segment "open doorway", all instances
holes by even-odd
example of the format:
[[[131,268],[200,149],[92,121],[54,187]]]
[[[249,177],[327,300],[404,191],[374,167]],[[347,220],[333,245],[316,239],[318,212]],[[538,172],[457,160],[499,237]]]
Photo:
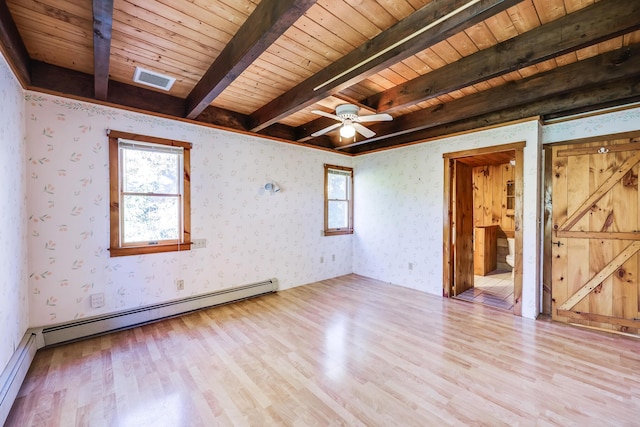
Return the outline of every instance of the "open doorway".
[[[445,175],[444,272],[443,293],[445,297],[454,297],[510,310],[521,316],[522,275],[521,270],[522,237],[521,224],[523,157],[524,142],[445,154]]]

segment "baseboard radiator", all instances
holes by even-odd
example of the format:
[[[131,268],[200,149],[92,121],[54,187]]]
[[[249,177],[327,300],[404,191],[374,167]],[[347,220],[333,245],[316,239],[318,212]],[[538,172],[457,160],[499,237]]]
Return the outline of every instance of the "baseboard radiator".
[[[0,425],[4,425],[10,411],[37,351],[36,333],[29,329],[19,344],[14,353],[0,377]]]
[[[244,286],[227,289],[207,294],[199,295],[164,303],[137,308],[84,319],[44,328],[42,329],[43,345],[50,346],[138,326],[187,313],[192,311],[272,293],[277,291],[277,279],[271,279]]]

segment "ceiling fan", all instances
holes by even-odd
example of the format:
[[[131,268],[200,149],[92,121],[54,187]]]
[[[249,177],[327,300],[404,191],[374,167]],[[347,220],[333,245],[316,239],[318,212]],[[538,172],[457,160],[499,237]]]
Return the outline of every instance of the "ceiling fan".
[[[334,124],[318,131],[312,134],[313,138],[327,133],[339,127],[340,127],[340,136],[344,138],[349,138],[354,137],[356,132],[367,138],[373,137],[376,133],[359,123],[382,121],[389,121],[394,120],[392,116],[386,113],[360,116],[358,115],[360,108],[353,104],[343,104],[336,107],[336,115],[319,110],[312,110],[313,113],[339,121],[339,123]]]

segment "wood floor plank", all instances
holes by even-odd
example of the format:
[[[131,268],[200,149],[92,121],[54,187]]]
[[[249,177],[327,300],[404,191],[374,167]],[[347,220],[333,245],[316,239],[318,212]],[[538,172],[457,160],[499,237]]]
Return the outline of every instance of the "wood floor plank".
[[[463,301],[443,299],[353,274],[245,301],[200,311],[133,329],[38,351],[7,421],[7,426],[213,426],[404,425],[410,426],[481,425],[504,426],[615,425],[637,425],[640,408],[640,339],[541,320],[534,321],[517,317],[505,311]]]

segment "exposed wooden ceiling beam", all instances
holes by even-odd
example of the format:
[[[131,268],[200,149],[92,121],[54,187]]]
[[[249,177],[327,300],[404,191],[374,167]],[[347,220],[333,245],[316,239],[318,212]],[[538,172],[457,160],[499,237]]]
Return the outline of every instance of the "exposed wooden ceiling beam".
[[[335,145],[332,141],[330,137],[326,135],[325,135],[312,139],[314,140],[310,143],[307,144],[311,146],[326,148],[335,149]]]
[[[298,142],[305,142],[314,139],[311,135],[316,132],[329,126],[336,123],[336,121],[329,118],[321,117],[313,120],[298,127],[298,133],[299,137]]]
[[[374,110],[388,112],[424,101],[515,70],[524,67],[630,32],[640,28],[640,2],[629,2],[625,0],[611,0],[607,2],[600,2],[492,47],[478,52],[447,66],[438,69],[368,98],[364,103]],[[305,142],[312,139],[311,134],[333,123],[330,119],[326,119],[322,117],[298,127],[299,142]]]
[[[453,35],[462,30],[479,22],[520,2],[522,0],[482,0],[431,27],[424,27],[467,5],[469,0],[434,0],[403,20],[330,65],[321,71],[257,110],[252,116],[252,131],[258,131],[301,109],[309,106],[391,65],[409,57]],[[406,39],[416,34],[417,29],[425,30],[405,43]]]
[[[438,69],[368,98],[364,103],[379,111],[391,112],[474,84],[487,79],[511,72],[620,35],[640,28],[640,2],[624,0],[608,0],[577,11],[494,46],[461,59],[453,64]]]
[[[382,149],[386,149],[464,132],[472,131],[513,121],[536,116],[557,116],[628,104],[640,101],[640,79],[636,77],[624,79],[579,89],[575,91],[547,97],[543,99],[514,108],[510,108],[410,133],[391,138],[379,140],[369,144],[359,145],[344,149],[344,152],[352,154],[361,154]]]
[[[87,74],[37,61],[32,61],[31,66],[33,78],[32,83],[28,88],[90,101],[94,99],[94,80],[92,75]],[[185,109],[184,100],[167,94],[120,82],[109,80],[109,91],[107,99],[102,101],[130,108],[148,111],[180,118]],[[227,129],[248,132],[249,116],[216,107],[210,106],[198,116],[197,121]],[[297,129],[278,126],[278,128],[267,128],[260,134],[296,141],[297,137]],[[318,146],[327,147],[327,140],[318,141]]]
[[[595,87],[589,87],[563,95],[561,99],[558,99],[555,105],[550,105],[545,108],[540,110],[544,121],[562,118],[570,120],[569,116],[594,115],[601,113],[603,109],[610,110],[629,108],[634,104],[640,103],[640,79],[637,77],[630,78],[602,84]]]
[[[0,44],[8,62],[16,74],[22,85],[26,87],[30,84],[30,57],[11,14],[7,6],[6,1],[0,1]]]
[[[378,135],[362,143],[365,144],[398,136],[506,109],[511,109],[549,97],[620,79],[637,78],[640,74],[640,43],[607,53],[562,67],[521,80],[512,82],[427,109],[404,115],[391,122],[386,122],[370,126]],[[535,115],[546,113],[541,111]]]
[[[212,106],[208,106],[196,119],[198,121],[237,130],[248,131],[249,117],[246,115]]]
[[[31,62],[32,80],[30,89],[35,90],[39,90],[88,99],[93,99],[94,91],[94,80],[92,75],[80,72],[34,60]]]
[[[186,104],[187,106],[186,117],[195,118],[230,84],[266,50],[299,18],[314,4],[317,0],[262,0],[232,39],[226,46],[188,96]]]
[[[89,100],[94,99],[94,79],[91,75],[37,61],[31,61],[32,75],[32,89],[41,90],[56,94]],[[175,117],[180,117],[184,110],[184,100],[170,95],[115,81],[110,80],[107,102],[125,107],[153,112]]]
[[[93,40],[94,62],[94,97],[99,100],[107,100],[108,94],[109,71],[111,46],[113,15],[113,0],[93,0]]]
[[[196,119],[197,121],[228,129],[237,130],[245,132],[249,132],[248,128],[249,116],[212,106],[208,106]],[[259,131],[259,135],[271,137],[298,143],[298,128],[277,123]],[[329,137],[314,138],[312,145],[316,147],[333,148],[334,146]]]

